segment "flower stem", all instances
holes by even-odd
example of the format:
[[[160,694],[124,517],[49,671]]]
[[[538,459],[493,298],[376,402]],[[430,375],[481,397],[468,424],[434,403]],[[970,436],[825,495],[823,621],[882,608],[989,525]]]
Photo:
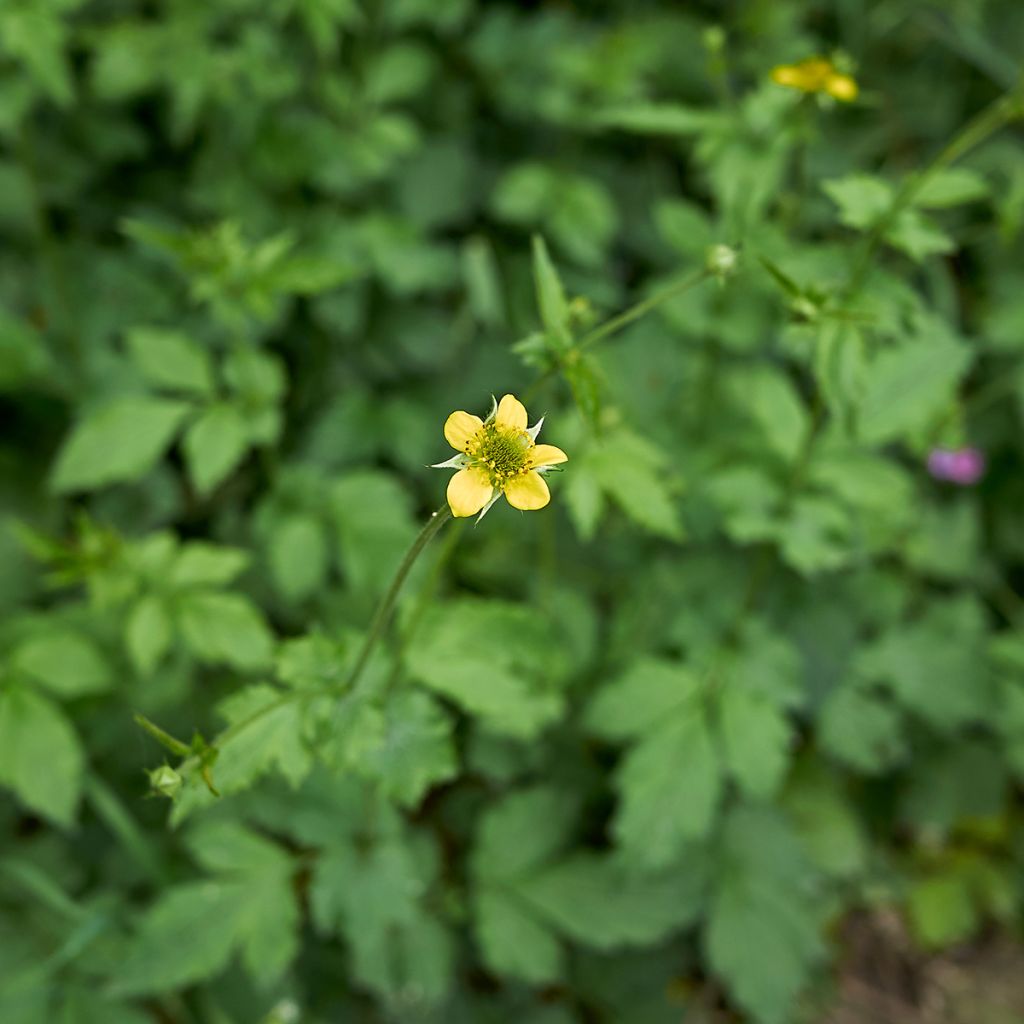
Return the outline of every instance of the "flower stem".
[[[968,122],[933,159],[924,169],[905,178],[885,214],[879,219],[866,237],[846,291],[847,298],[857,293],[863,284],[875,255],[887,233],[901,213],[909,206],[928,181],[1007,124],[1024,115],[1024,87],[1019,85],[995,101]]]
[[[593,345],[638,319],[667,301],[684,293],[712,276],[712,270],[702,269],[656,292],[590,331],[581,338],[575,347],[580,351]]]
[[[364,644],[346,681],[346,688],[352,688],[361,676],[371,655],[385,630],[398,595],[408,574],[418,557],[431,539],[451,517],[450,507],[446,504],[433,513],[405,555],[387,591],[378,606],[370,625]]]

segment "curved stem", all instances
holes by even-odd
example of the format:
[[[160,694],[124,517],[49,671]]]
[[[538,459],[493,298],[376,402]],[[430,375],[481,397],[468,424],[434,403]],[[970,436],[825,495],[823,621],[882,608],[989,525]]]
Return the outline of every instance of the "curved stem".
[[[907,176],[884,215],[878,220],[866,238],[846,291],[847,299],[857,293],[863,285],[875,254],[899,215],[909,206],[929,180],[1014,119],[1024,116],[1024,96],[1020,85],[991,104],[968,122],[921,172]]]
[[[689,275],[658,291],[590,331],[581,338],[575,347],[579,350],[583,350],[632,323],[665,302],[682,294],[713,276],[713,272],[706,268]]]
[[[451,517],[450,507],[446,504],[433,513],[405,555],[387,591],[378,606],[370,625],[364,644],[346,681],[346,688],[352,688],[360,677],[373,651],[383,634],[402,586],[415,561],[431,539]]]
[[[667,301],[681,295],[712,277],[714,271],[704,268],[671,284],[640,301],[586,333],[570,349],[568,355],[575,358],[577,354],[615,333]],[[562,369],[562,362],[547,370],[536,379],[523,396],[524,403],[528,403],[545,383]]]

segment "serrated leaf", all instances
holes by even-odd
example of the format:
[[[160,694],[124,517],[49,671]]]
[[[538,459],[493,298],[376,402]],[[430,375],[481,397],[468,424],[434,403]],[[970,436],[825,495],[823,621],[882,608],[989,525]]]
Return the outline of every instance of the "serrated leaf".
[[[426,694],[413,691],[404,691],[395,695],[386,706],[380,740],[373,748],[358,757],[358,764],[361,772],[378,783],[383,793],[391,800],[403,806],[416,807],[430,787],[455,777],[458,768],[451,720],[441,705]]]
[[[795,1001],[824,952],[812,873],[792,834],[774,809],[741,807],[731,813],[725,829],[719,863],[719,876],[704,934],[705,952],[714,971],[725,981],[729,991],[757,1024],[786,1024],[793,1019]]]
[[[200,495],[207,495],[240,464],[250,445],[250,424],[241,408],[233,403],[221,402],[209,406],[197,419],[185,434],[183,446],[190,479]]]
[[[600,692],[588,712],[588,724],[598,732],[615,739],[638,738],[619,763],[614,780],[620,801],[612,829],[626,857],[648,868],[660,868],[672,862],[688,841],[702,837],[711,826],[723,786],[720,761],[699,680],[682,666],[651,660],[641,661]]]
[[[536,872],[516,886],[518,896],[564,937],[597,949],[614,949],[657,942],[673,931],[695,921],[700,910],[707,879],[707,863],[699,857],[663,873],[638,875],[627,871],[612,859],[588,853],[578,853]]]
[[[977,603],[966,598],[933,603],[925,615],[910,623],[893,625],[874,642],[860,652],[856,669],[865,679],[884,684],[901,704],[940,731],[950,730],[967,722],[984,720],[994,707],[994,695],[990,677],[982,656],[981,645],[985,630],[984,613]]]
[[[843,224],[858,229],[865,229],[874,225],[888,212],[892,202],[893,195],[891,187],[880,179],[864,174],[854,174],[843,178],[830,180],[823,183],[824,190],[839,208],[840,219]]]
[[[239,548],[211,544],[203,541],[193,541],[182,546],[170,569],[169,578],[172,585],[178,587],[219,586],[232,582],[249,565],[250,557],[247,552]]]
[[[156,595],[148,595],[141,598],[134,606],[128,616],[125,626],[125,640],[130,656],[138,671],[144,675],[150,674],[167,652],[173,636],[172,620],[164,601]]]
[[[11,653],[11,665],[58,696],[69,698],[102,692],[111,686],[113,679],[110,666],[94,643],[78,633],[58,628],[32,637],[19,644]]]
[[[243,689],[220,703],[218,709],[233,734],[218,744],[220,752],[213,767],[214,778],[219,792],[228,793],[246,788],[262,775],[276,768],[294,787],[306,776],[312,767],[311,754],[305,742],[303,701],[266,684],[257,684]]]
[[[527,873],[554,857],[565,844],[574,824],[574,800],[566,793],[550,786],[537,786],[509,794],[487,811],[480,822],[473,858],[473,869],[480,878],[507,880]]]
[[[149,911],[124,960],[119,964],[112,990],[117,995],[137,995],[170,991],[221,972],[234,952],[239,953],[251,978],[262,988],[273,984],[296,954],[299,913],[291,882],[292,862],[278,847],[235,823],[225,822],[202,828],[189,839],[200,860],[214,871],[213,879],[184,883],[168,890]]]
[[[875,772],[889,766],[901,753],[903,746],[902,719],[897,709],[888,701],[880,696],[846,685],[836,690],[826,701],[821,710],[818,732],[822,747],[838,759],[863,772]]]
[[[559,980],[564,972],[564,955],[561,945],[545,925],[509,897],[496,890],[484,888],[476,893],[474,899],[474,930],[483,960],[487,967],[498,975],[518,978],[533,984],[542,984]]]
[[[613,823],[614,835],[628,859],[648,868],[660,868],[672,862],[688,842],[705,837],[712,824],[724,788],[719,757],[702,707],[694,701],[631,748],[623,758],[614,778],[620,801]]]
[[[877,445],[904,436],[921,427],[949,401],[971,361],[970,351],[950,335],[947,330],[941,328],[930,334],[921,334],[898,347],[880,352],[869,365],[865,374],[863,394],[858,411],[858,434],[866,444]]]
[[[188,403],[152,397],[126,396],[109,402],[91,413],[75,427],[61,448],[52,476],[52,487],[58,492],[93,489],[117,482],[137,479],[152,468],[169,446],[191,407]]]
[[[789,764],[789,754],[792,737],[792,729],[784,711],[762,695],[745,691],[737,687],[725,685],[719,699],[719,720],[723,759],[727,768],[742,790],[752,797],[771,797],[782,781]]]
[[[568,348],[572,341],[569,325],[569,311],[563,287],[556,268],[550,257],[544,239],[538,235],[534,235],[532,242],[534,284],[542,322],[548,335],[563,348]]]
[[[213,372],[208,353],[193,340],[180,332],[164,328],[140,327],[129,331],[127,338],[128,350],[134,363],[149,384],[155,387],[184,392],[202,397],[210,394],[214,387]]]
[[[85,760],[78,736],[58,706],[45,697],[25,687],[10,684],[0,691],[0,782],[14,790],[18,797],[27,807],[42,814],[63,826],[72,825],[78,806]]]
[[[929,175],[924,183],[913,195],[914,206],[929,208],[946,208],[978,200],[987,196],[990,190],[987,181],[977,172],[962,167],[949,167]]]
[[[226,663],[243,670],[253,670],[267,666],[270,662],[273,649],[273,636],[257,607],[247,598],[240,594],[215,591],[197,590],[182,595],[178,604],[179,624],[185,641],[196,656],[205,661]]]
[[[732,371],[728,379],[730,388],[741,408],[753,419],[770,448],[788,462],[794,461],[800,454],[810,430],[810,416],[795,387],[786,375],[772,368],[761,366]]]
[[[352,589],[377,593],[385,589],[391,574],[416,534],[409,496],[394,476],[378,471],[357,471],[340,478],[331,489],[331,506],[334,526],[337,534],[342,569]]]
[[[296,514],[289,516],[274,524],[268,540],[268,559],[274,580],[283,597],[291,601],[302,600],[318,590],[327,577],[329,552],[325,528],[319,519],[310,515]]]
[[[590,476],[603,493],[620,506],[627,516],[641,526],[655,534],[673,540],[683,540],[684,531],[673,493],[674,488],[668,470],[669,461],[665,453],[645,439],[626,429],[619,429],[595,441],[590,449],[583,453],[574,466],[573,476]],[[573,499],[574,505],[579,503],[578,493]]]
[[[407,653],[407,665],[413,677],[483,721],[492,731],[523,738],[535,735],[560,715],[564,700],[560,691],[564,670],[550,622],[532,608],[498,601],[463,600],[435,608],[417,634]]]
[[[586,721],[588,727],[597,734],[613,740],[625,740],[648,733],[685,704],[698,698],[700,682],[696,675],[684,666],[646,657],[637,661],[613,683],[601,689],[587,710]]]

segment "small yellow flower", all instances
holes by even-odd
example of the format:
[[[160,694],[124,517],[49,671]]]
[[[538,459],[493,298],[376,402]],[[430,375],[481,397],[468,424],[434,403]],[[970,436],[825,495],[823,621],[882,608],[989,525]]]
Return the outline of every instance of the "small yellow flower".
[[[858,86],[852,76],[839,72],[831,61],[818,57],[812,57],[795,64],[778,66],[771,71],[771,78],[775,83],[809,93],[826,93],[835,99],[844,102],[852,102],[858,96]]]
[[[447,498],[454,517],[468,517],[480,513],[481,518],[503,493],[513,507],[523,510],[536,510],[548,505],[550,494],[542,475],[554,466],[567,461],[567,455],[554,445],[535,444],[543,419],[528,429],[526,408],[512,395],[507,393],[492,409],[486,420],[464,411],[453,412],[445,422],[444,433],[447,442],[460,453],[432,468],[456,468],[460,470],[448,481]]]

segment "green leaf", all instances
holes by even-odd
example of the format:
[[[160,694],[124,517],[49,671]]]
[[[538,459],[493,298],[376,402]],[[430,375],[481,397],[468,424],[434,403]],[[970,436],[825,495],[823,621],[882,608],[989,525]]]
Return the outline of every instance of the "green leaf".
[[[718,862],[718,881],[704,935],[706,954],[714,971],[723,978],[731,994],[757,1024],[784,1024],[794,1019],[795,1001],[824,952],[815,897],[814,876],[789,828],[773,809],[738,807],[727,820]]]
[[[911,888],[908,898],[908,907],[911,924],[917,940],[927,947],[940,948],[970,937],[979,923],[968,881],[961,873],[950,872],[922,879]]]
[[[568,348],[572,342],[569,311],[563,287],[556,268],[550,257],[544,239],[536,234],[532,241],[534,284],[542,322],[548,335],[564,349]]]
[[[680,104],[647,102],[624,105],[601,110],[592,116],[597,127],[616,129],[642,135],[689,136],[704,131],[714,122],[715,116],[704,110],[684,106]]]
[[[74,99],[73,79],[65,48],[67,44],[68,27],[58,5],[13,4],[0,11],[0,47],[8,54],[20,60],[26,67],[30,76],[55,103],[62,107],[68,107]]]
[[[139,995],[171,991],[222,972],[234,952],[239,953],[251,978],[264,988],[274,983],[297,953],[299,914],[291,880],[292,862],[278,847],[235,823],[225,822],[204,827],[191,836],[190,841],[199,859],[214,869],[213,879],[184,883],[167,890],[148,912],[137,935],[117,969],[112,990],[116,995]]]
[[[125,641],[134,665],[141,674],[149,675],[163,658],[170,646],[173,633],[172,621],[165,602],[157,595],[148,595],[141,598],[134,606],[127,619],[125,626]]]
[[[587,717],[591,727],[617,740],[633,735],[638,739],[624,756],[615,774],[615,784],[621,800],[612,826],[616,839],[629,859],[648,868],[660,868],[674,861],[688,842],[705,836],[714,819],[723,787],[721,766],[699,681],[684,668],[657,661],[641,661],[600,692]]]
[[[76,632],[55,629],[46,633],[31,637],[17,646],[11,654],[11,665],[61,698],[71,698],[105,691],[112,685],[113,679],[109,664],[94,644]]]
[[[437,1002],[447,992],[455,952],[448,931],[423,908],[425,892],[436,869],[432,846],[406,842],[402,834],[388,834],[368,843],[356,836],[354,842],[326,849],[317,862],[309,895],[315,924],[322,932],[340,932],[348,942],[353,956],[352,970],[356,979],[384,995],[401,999],[416,984],[424,985],[423,998],[428,1002]]]
[[[178,620],[185,641],[196,656],[205,661],[224,662],[243,670],[254,670],[267,666],[272,658],[273,636],[258,609],[249,599],[240,594],[200,590],[183,594],[178,603]]]
[[[55,703],[25,687],[8,685],[0,691],[0,782],[12,789],[27,807],[44,815],[63,827],[74,822],[80,796],[85,760],[77,734]]]
[[[914,193],[913,202],[915,206],[927,208],[945,208],[975,201],[987,197],[990,190],[987,181],[979,174],[966,168],[954,167],[943,169],[928,176],[924,184]]]
[[[126,338],[131,359],[150,385],[160,388],[164,388],[202,397],[210,395],[214,388],[213,372],[208,354],[194,341],[182,333],[169,329],[149,327],[139,327],[130,331]]]
[[[899,703],[939,731],[948,731],[972,721],[984,721],[995,707],[995,699],[989,673],[983,657],[982,644],[986,629],[984,612],[973,599],[964,598],[933,602],[926,613],[914,622],[895,624],[861,651],[857,663],[857,672],[865,679],[885,685]]]
[[[564,974],[564,953],[558,940],[543,923],[499,890],[492,890],[484,887],[477,891],[474,898],[474,929],[484,963],[492,971],[500,976],[517,978],[532,984],[543,984],[558,981]]]
[[[870,228],[880,220],[890,209],[893,197],[892,189],[888,184],[873,176],[862,174],[855,174],[839,179],[833,179],[823,183],[824,190],[839,208],[840,220],[844,225],[858,229]]]
[[[288,601],[300,601],[319,590],[327,578],[329,553],[325,529],[318,517],[302,514],[293,514],[275,523],[268,541],[268,558],[272,575],[282,596]]]
[[[576,459],[569,485],[572,505],[578,524],[586,531],[590,530],[595,502],[592,484],[589,494],[581,498],[580,488],[588,485],[574,483],[576,477],[588,478],[635,522],[656,535],[677,541],[683,539],[684,532],[674,494],[676,483],[669,471],[670,463],[667,454],[647,440],[623,427],[598,439]]]
[[[250,555],[242,549],[212,544],[200,540],[184,544],[170,569],[170,582],[175,587],[220,586],[231,582],[241,574],[249,564]]]
[[[536,786],[509,794],[487,811],[480,821],[473,853],[473,869],[480,878],[500,880],[524,875],[553,858],[565,845],[574,826],[575,816],[575,801],[566,793],[550,786]]]
[[[782,781],[789,764],[789,754],[792,738],[792,729],[785,713],[775,704],[761,694],[747,692],[737,687],[726,684],[720,696],[719,709],[723,759],[727,768],[742,790],[752,797],[771,797]]]
[[[903,748],[903,733],[901,716],[896,708],[881,696],[858,689],[850,685],[844,685],[832,693],[821,709],[818,734],[823,748],[841,761],[863,772],[876,772],[891,765],[899,756]]]
[[[654,942],[695,919],[706,883],[706,863],[696,858],[683,870],[676,869],[661,875],[637,875],[610,857],[583,852],[560,857],[573,825],[573,799],[551,787],[540,786],[509,794],[483,816],[472,856],[472,869],[477,880],[474,899],[475,927],[485,960],[495,972],[536,983],[557,980],[562,972],[563,952],[552,934],[604,950]]]
[[[868,838],[859,818],[857,806],[839,782],[838,774],[832,775],[817,760],[801,764],[783,795],[782,803],[793,822],[795,830],[809,858],[824,874],[840,878],[855,877],[865,866],[868,859]]]
[[[213,768],[216,785],[221,792],[228,793],[248,787],[262,775],[276,768],[294,787],[306,776],[312,767],[311,755],[305,741],[303,702],[292,695],[261,683],[244,688],[220,703],[217,709],[228,725],[231,736],[218,742],[219,754]]]
[[[415,535],[416,528],[413,520],[409,495],[393,475],[375,471],[359,471],[345,475],[332,486],[330,500],[342,568],[351,587],[359,591],[382,592]]]
[[[207,495],[240,464],[250,445],[250,428],[245,414],[239,406],[231,403],[221,402],[209,406],[189,428],[184,437],[184,451],[191,481],[200,495]]]
[[[937,323],[934,333],[923,333],[896,348],[888,349],[877,355],[867,368],[863,394],[858,413],[858,434],[867,445],[878,445],[905,436],[927,424],[949,401],[971,362],[970,352],[941,325]]]
[[[647,867],[656,868],[672,862],[688,842],[705,836],[713,823],[723,788],[719,756],[712,739],[703,710],[694,703],[684,710],[678,711],[664,724],[630,749],[617,770],[615,779],[621,802],[614,820],[613,830],[617,841],[630,859]]]
[[[565,700],[560,692],[564,668],[558,656],[558,642],[548,619],[530,607],[502,602],[466,599],[434,608],[417,634],[407,654],[407,666],[412,676],[439,694],[452,700],[497,733],[524,738],[534,736],[559,717]]]
[[[128,396],[113,400],[92,412],[76,426],[61,448],[51,479],[52,487],[58,492],[93,489],[117,482],[138,479],[151,468],[169,446],[191,407],[188,403],[152,397]]]
[[[784,373],[766,366],[735,369],[729,376],[729,385],[739,405],[756,424],[769,447],[788,462],[793,462],[800,454],[810,430],[810,417],[794,385]]]
[[[439,703],[427,695],[416,691],[402,691],[391,698],[386,706],[382,732],[378,744],[358,758],[361,772],[379,783],[382,792],[391,800],[403,806],[416,807],[431,787],[454,777],[458,769],[451,719]]]
[[[552,865],[543,868],[520,882],[516,887],[517,896],[563,937],[593,948],[611,950],[633,945],[648,945],[659,941],[672,932],[693,922],[699,914],[707,880],[707,863],[699,857],[693,857],[663,873],[638,875],[610,858],[588,853],[577,853]]]
[[[886,242],[907,254],[913,260],[920,262],[930,255],[947,253],[956,250],[956,244],[953,239],[919,211],[905,208],[896,218],[885,234]]]

